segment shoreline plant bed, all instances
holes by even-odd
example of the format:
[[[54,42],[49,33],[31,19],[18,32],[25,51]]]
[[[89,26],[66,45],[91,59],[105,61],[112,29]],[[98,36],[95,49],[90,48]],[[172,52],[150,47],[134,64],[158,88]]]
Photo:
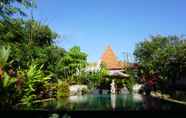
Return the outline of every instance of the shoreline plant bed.
[[[45,102],[53,100],[57,100],[57,98],[46,98],[48,99],[36,100],[31,103],[36,103]],[[19,103],[14,106],[23,105],[27,103],[25,103]]]

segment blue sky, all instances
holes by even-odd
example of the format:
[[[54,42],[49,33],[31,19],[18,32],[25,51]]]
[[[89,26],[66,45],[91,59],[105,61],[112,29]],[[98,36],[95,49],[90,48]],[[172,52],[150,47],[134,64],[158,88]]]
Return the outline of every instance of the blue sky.
[[[133,53],[136,43],[143,40],[151,35],[161,34],[164,35],[181,35],[186,33],[186,0],[37,0],[37,9],[34,10],[34,17],[38,20],[48,25],[61,36],[60,41],[57,42],[58,45],[67,49],[75,45],[79,45],[83,51],[88,54],[88,61],[92,62],[98,60],[106,47],[110,44],[117,55],[118,59],[124,60],[124,56],[121,52],[126,52]]]

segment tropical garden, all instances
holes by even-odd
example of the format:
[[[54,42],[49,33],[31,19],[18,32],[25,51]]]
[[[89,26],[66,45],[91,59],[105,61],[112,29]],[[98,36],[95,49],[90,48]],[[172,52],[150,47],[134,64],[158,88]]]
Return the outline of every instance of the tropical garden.
[[[95,73],[90,74],[83,71],[87,64],[87,54],[81,51],[80,46],[75,46],[68,50],[68,51],[61,47],[58,47],[55,42],[56,38],[60,37],[57,33],[52,30],[49,26],[41,22],[28,18],[26,13],[23,11],[22,6],[26,9],[35,7],[35,3],[30,0],[2,0],[0,6],[0,61],[0,105],[2,109],[13,109],[16,105],[22,104],[27,107],[31,107],[35,100],[41,100],[51,98],[56,98],[64,97],[69,95],[69,85],[78,84],[82,83],[94,87],[101,77],[103,72],[102,71]]]
[[[157,36],[153,36],[146,40],[137,44],[135,49],[134,54],[138,63],[136,72],[135,74],[139,83],[144,83],[145,85],[145,89],[148,94],[152,91],[160,91],[160,92],[168,94],[173,97],[181,99],[182,101],[185,97],[185,93],[181,98],[178,97],[181,95],[175,94],[182,90],[182,94],[185,90],[185,80],[186,74],[185,76],[186,66],[185,64],[186,60],[186,44],[185,39],[182,35],[182,37],[174,36],[163,36],[159,35]]]
[[[81,50],[79,46],[75,46],[68,50],[65,49],[56,45],[56,39],[61,37],[47,25],[32,18],[28,18],[28,14],[25,13],[23,8],[28,9],[34,8],[36,4],[31,0],[1,0],[0,3],[0,106],[1,110],[7,110],[16,109],[18,105],[22,105],[26,108],[32,108],[32,104],[37,101],[41,101],[47,99],[59,99],[63,97],[69,96],[69,86],[76,84],[84,84],[88,86],[89,90],[91,90],[95,88],[110,87],[110,81],[101,79],[107,74],[107,70],[103,65],[98,72],[91,73],[85,72],[85,68],[88,64],[87,59],[88,55]],[[152,91],[159,91],[170,94],[171,96],[175,96],[175,90],[184,90],[184,85],[176,85],[176,81],[180,80],[184,81],[186,72],[186,43],[184,37],[172,36],[163,36],[159,35],[157,36],[153,36],[148,39],[137,44],[134,53],[137,64],[126,69],[124,71],[130,75],[130,79],[117,81],[117,85],[123,87],[124,83],[130,92],[132,92],[132,87],[136,82],[144,84],[144,90],[148,95]]]

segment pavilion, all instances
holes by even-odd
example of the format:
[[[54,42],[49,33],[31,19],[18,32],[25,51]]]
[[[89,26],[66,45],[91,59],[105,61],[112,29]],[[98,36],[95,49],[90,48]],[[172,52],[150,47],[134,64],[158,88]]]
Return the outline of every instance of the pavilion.
[[[100,61],[101,59],[101,63],[103,63],[109,71],[109,75],[111,76],[115,76],[128,77],[128,75],[124,73],[124,68],[125,70],[128,66],[128,64],[124,62],[120,61],[117,60],[117,58],[110,45],[109,45],[105,51],[102,55]]]
[[[86,69],[86,71],[90,71],[91,72],[95,71],[99,71],[99,70],[101,66],[101,64],[105,65],[105,66],[109,71],[109,75],[117,76],[118,75],[125,76],[127,77],[128,75],[124,73],[124,68],[125,70],[128,66],[129,65],[125,62],[117,60],[117,58],[110,45],[109,45],[101,56],[101,58],[95,63],[93,63],[89,64],[89,65]]]
[[[101,56],[101,57],[97,62],[97,63],[90,64],[88,68],[86,70],[90,72],[95,72],[100,70],[101,66],[101,64],[103,64],[109,72],[107,76],[104,77],[107,78],[111,78],[112,80],[112,84],[110,85],[114,86],[115,85],[114,80],[115,79],[125,79],[129,77],[130,76],[123,71],[128,67],[128,64],[126,62],[120,61],[117,59],[116,55],[112,49],[110,45],[109,45]],[[112,89],[112,87],[110,88]],[[112,90],[110,91],[112,92]],[[114,91],[113,93],[115,93]]]

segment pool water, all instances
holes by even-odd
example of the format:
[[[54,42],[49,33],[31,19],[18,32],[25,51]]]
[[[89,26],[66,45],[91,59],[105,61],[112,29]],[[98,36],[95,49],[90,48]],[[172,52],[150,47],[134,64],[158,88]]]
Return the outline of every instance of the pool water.
[[[150,96],[146,96],[138,94],[126,94],[112,95],[109,94],[105,95],[91,95],[75,96],[71,96],[67,98],[40,103],[35,105],[35,108],[41,110],[56,110],[75,111],[132,111],[151,110],[156,110],[160,111],[165,110],[186,110],[186,105],[184,105],[167,101],[158,99],[159,98],[154,98]]]

